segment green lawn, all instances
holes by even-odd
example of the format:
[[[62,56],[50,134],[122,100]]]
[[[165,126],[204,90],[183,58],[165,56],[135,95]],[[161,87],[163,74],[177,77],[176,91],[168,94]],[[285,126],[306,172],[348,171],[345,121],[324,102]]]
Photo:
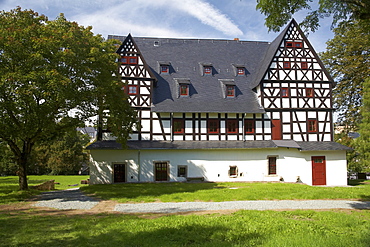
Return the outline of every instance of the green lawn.
[[[79,215],[39,216],[35,211],[6,213],[0,211],[0,246],[83,246],[140,246],[144,247],[189,246],[236,246],[307,247],[317,246],[334,247],[346,247],[350,246],[363,247],[368,247],[370,242],[370,210],[337,212],[333,211],[298,211],[240,211],[226,215],[215,214],[201,215],[174,215],[150,218],[148,214],[146,218],[133,215],[102,214],[96,215]]]
[[[0,177],[0,204],[3,204],[17,202],[25,200],[31,197],[40,193],[40,191],[36,191],[31,189],[28,191],[19,191],[18,178],[17,176],[8,176],[6,177]],[[30,175],[28,178],[28,182],[30,187],[44,182],[50,180],[55,180],[55,182],[60,183],[55,185],[56,190],[62,190],[75,187],[69,185],[76,185],[80,186],[78,187],[85,186],[80,184],[80,180],[86,180],[89,176],[49,176],[45,175],[41,176],[37,176]]]
[[[198,201],[223,201],[246,200],[278,200],[301,199],[345,199],[370,200],[370,181],[354,181],[354,185],[347,187],[316,187],[300,184],[278,183],[157,183],[125,184],[95,185],[84,187],[81,190],[105,200],[114,200],[121,203],[130,202],[154,202],[158,201],[165,202]]]

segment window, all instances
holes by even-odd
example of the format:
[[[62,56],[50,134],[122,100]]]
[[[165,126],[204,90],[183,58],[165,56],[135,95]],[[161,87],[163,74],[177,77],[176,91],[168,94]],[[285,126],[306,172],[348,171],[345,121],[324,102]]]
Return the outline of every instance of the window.
[[[187,84],[180,84],[180,96],[189,96],[189,85]]]
[[[284,97],[289,97],[289,89],[287,88],[282,88],[281,91],[281,96]]]
[[[210,66],[204,66],[203,69],[204,75],[212,75],[212,67]]]
[[[283,62],[283,68],[286,69],[290,69],[291,67],[291,63],[289,62]]]
[[[245,124],[244,129],[245,127],[245,133],[248,134],[253,134],[255,131],[254,120],[245,120]]]
[[[133,56],[122,56],[121,59],[121,64],[137,64],[138,62],[137,57]]]
[[[288,41],[287,43],[286,41],[286,47],[291,48],[301,48],[303,47],[303,43],[301,41],[297,41],[293,42],[292,41]]]
[[[219,133],[219,120],[213,119],[215,120],[208,120],[208,133]]]
[[[184,120],[182,119],[174,119],[173,122],[173,130],[174,134],[177,134],[184,133]]]
[[[306,97],[313,97],[314,95],[314,93],[313,88],[306,88]]]
[[[180,165],[182,166],[178,166],[178,172],[177,176],[180,177],[187,177],[187,166],[185,165]]]
[[[238,133],[238,120],[227,120],[227,133]]]
[[[232,177],[237,177],[238,173],[237,166],[230,166],[229,169],[229,176]]]
[[[128,88],[128,94],[131,95],[136,95],[138,92],[138,86],[136,85],[129,85]]]
[[[308,132],[317,132],[317,120],[313,119],[309,119],[311,120],[308,120]]]
[[[306,62],[301,62],[301,69],[308,69],[308,63]]]
[[[160,68],[160,73],[163,74],[169,74],[169,66],[167,65],[161,65]]]
[[[268,175],[274,175],[278,174],[276,172],[276,158],[278,157],[268,157]]]
[[[245,75],[245,68],[241,67],[238,67],[237,70],[237,74],[238,76],[242,76]]]
[[[226,94],[227,98],[231,98],[235,97],[235,86],[233,85],[226,85]]]

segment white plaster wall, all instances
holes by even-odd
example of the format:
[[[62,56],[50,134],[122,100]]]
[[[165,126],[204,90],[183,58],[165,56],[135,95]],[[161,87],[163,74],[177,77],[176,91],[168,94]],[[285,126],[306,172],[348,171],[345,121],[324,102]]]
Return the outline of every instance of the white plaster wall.
[[[296,182],[298,175],[302,182],[307,184],[312,185],[312,169],[311,156],[326,156],[326,165],[327,185],[331,186],[347,184],[347,172],[345,151],[300,152],[296,149],[280,148],[272,149],[225,150],[141,150],[140,155],[138,150],[119,150],[115,151],[95,150],[91,150],[91,154],[94,161],[90,169],[91,173],[91,184],[106,183],[112,183],[112,165],[115,163],[127,163],[127,182],[154,182],[154,172],[153,161],[169,161],[169,175],[170,181],[184,181],[185,178],[177,177],[177,169],[179,165],[187,165],[188,169],[188,177],[204,177],[206,181],[279,181],[281,177],[287,182]],[[277,175],[268,175],[268,156],[277,156]],[[228,172],[230,166],[237,166],[238,170],[238,176],[234,178],[229,177]],[[140,159],[140,167],[138,164]]]

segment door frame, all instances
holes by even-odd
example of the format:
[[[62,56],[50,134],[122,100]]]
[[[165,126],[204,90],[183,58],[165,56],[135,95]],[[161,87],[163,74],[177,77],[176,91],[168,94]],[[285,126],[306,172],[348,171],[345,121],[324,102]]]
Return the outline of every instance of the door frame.
[[[127,163],[123,162],[115,162],[117,163],[112,163],[113,172],[112,175],[113,175],[112,177],[113,183],[125,183],[127,180]],[[123,165],[124,167],[123,171],[124,171],[123,181],[116,181],[116,166],[118,165]]]
[[[312,178],[312,185],[325,185],[327,184],[326,173],[326,157],[324,156],[311,156]],[[319,165],[323,166],[323,171],[322,176],[317,176],[317,173],[314,171],[317,169],[316,166]],[[315,162],[315,159],[322,159],[322,163],[319,163]],[[316,180],[320,180],[321,181],[316,181]]]
[[[169,171],[170,173],[169,164],[171,162],[167,161],[153,161],[154,178],[153,178],[155,182],[165,181],[169,181]],[[165,163],[166,165],[166,179],[157,180],[157,166],[155,165],[159,164],[163,164]]]

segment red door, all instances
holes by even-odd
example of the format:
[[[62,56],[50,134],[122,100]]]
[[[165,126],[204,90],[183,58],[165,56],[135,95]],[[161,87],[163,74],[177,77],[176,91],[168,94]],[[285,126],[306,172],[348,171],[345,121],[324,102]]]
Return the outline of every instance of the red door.
[[[125,164],[114,164],[114,183],[126,182],[126,168]]]
[[[271,120],[272,128],[272,140],[282,140],[281,124],[281,120]]]
[[[312,163],[312,185],[326,185],[326,163],[325,156],[313,156],[311,157]]]

